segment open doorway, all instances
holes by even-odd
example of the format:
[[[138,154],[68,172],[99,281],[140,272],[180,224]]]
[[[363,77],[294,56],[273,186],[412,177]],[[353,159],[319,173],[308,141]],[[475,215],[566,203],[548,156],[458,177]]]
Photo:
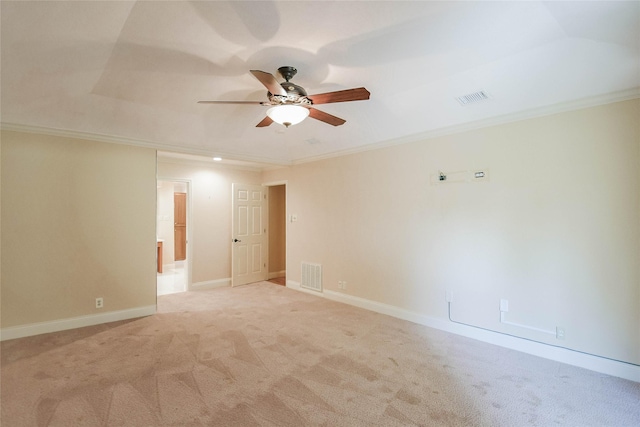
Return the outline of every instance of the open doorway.
[[[189,190],[189,183],[184,181],[157,180],[157,239],[158,255],[157,278],[157,295],[164,295],[188,290],[189,279],[188,222]]]
[[[266,184],[268,188],[269,230],[269,246],[268,251],[269,255],[268,272],[268,281],[281,285],[286,286],[286,183],[275,183],[273,184]]]

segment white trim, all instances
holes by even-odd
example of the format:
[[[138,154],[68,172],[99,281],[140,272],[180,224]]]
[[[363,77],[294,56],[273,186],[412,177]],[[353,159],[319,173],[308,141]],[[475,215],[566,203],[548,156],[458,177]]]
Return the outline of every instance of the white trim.
[[[288,180],[280,180],[278,181],[272,181],[264,183],[261,185],[268,187],[284,185],[286,186],[288,184]]]
[[[269,272],[268,275],[268,279],[266,280],[270,280],[275,278],[286,277],[286,270],[281,270],[283,271],[273,272]]]
[[[320,291],[312,290],[301,287],[300,283],[295,281],[290,280],[286,280],[286,287],[289,288],[306,293],[313,295],[325,297],[327,296],[322,293],[325,291]],[[356,305],[354,304],[349,304],[352,305]]]
[[[390,305],[329,290],[325,290],[321,293],[308,291],[300,287],[298,282],[287,280],[287,287],[331,300],[347,304],[412,322],[455,334],[511,349],[544,358],[637,382],[640,382],[640,366],[629,364],[566,349],[547,345],[540,343],[452,322],[443,319],[431,317]]]
[[[236,154],[205,150],[195,148],[115,136],[85,132],[12,123],[0,122],[0,130],[24,132],[113,143],[152,148],[162,151],[198,155],[211,157],[215,155],[235,160],[258,163],[263,165],[257,167],[263,170],[274,170],[289,166],[307,163],[409,143],[422,141],[433,138],[524,120],[555,114],[572,111],[640,98],[640,88],[635,87],[630,89],[537,108],[533,108],[510,114],[466,123],[462,123],[432,130],[404,137],[388,140],[344,150],[335,151],[315,156],[304,157],[290,161],[242,154]]]
[[[30,133],[100,142],[121,144],[126,145],[153,149],[166,152],[173,152],[211,157],[216,156],[220,156],[229,159],[271,165],[289,166],[291,162],[282,160],[246,154],[237,154],[218,151],[213,151],[194,148],[186,146],[161,143],[139,139],[73,130],[5,122],[0,122],[0,129],[10,131]]]
[[[76,317],[45,322],[36,323],[19,326],[3,328],[0,331],[0,341],[26,337],[42,334],[56,332],[90,326],[112,322],[148,316],[152,315],[156,313],[156,305],[151,305],[129,309]]]
[[[191,285],[190,290],[195,291],[213,289],[223,287],[231,287],[231,278],[225,278],[223,279],[212,280],[194,283]]]
[[[495,126],[556,114],[579,110],[619,102],[640,98],[640,88],[636,87],[631,89],[547,106],[529,109],[518,112],[471,122],[457,124],[411,135],[356,147],[303,158],[291,161],[291,165],[297,165],[380,149],[411,143],[424,141],[430,139]]]

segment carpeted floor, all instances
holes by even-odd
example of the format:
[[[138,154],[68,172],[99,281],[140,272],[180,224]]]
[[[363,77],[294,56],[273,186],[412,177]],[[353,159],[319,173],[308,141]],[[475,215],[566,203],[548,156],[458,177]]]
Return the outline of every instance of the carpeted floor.
[[[640,384],[527,355],[342,304],[266,282],[241,287],[167,295],[158,298],[158,314],[145,318],[3,342],[1,358],[1,426],[494,426],[640,426]]]

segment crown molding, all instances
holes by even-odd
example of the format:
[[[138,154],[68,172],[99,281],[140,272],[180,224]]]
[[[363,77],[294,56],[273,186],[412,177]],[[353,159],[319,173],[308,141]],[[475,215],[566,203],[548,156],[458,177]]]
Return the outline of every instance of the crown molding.
[[[139,139],[95,133],[45,127],[5,122],[0,122],[0,129],[6,131],[11,131],[85,140],[148,148],[166,152],[173,152],[192,155],[209,157],[218,156],[231,160],[263,164],[257,168],[262,169],[265,165],[272,166],[289,166],[292,162],[276,159],[242,154],[242,155],[217,151],[206,150],[169,144],[165,144]]]
[[[436,129],[408,136],[383,141],[362,146],[295,160],[291,164],[296,165],[345,156],[373,150],[386,148],[409,143],[418,142],[449,135],[457,134],[479,129],[561,113],[573,111],[640,98],[640,86],[631,89],[583,99],[536,108],[529,109],[514,113]]]
[[[172,146],[164,144],[160,144],[139,139],[102,134],[55,128],[23,124],[2,122],[0,125],[1,130],[29,133],[67,138],[78,139],[100,142],[112,143],[149,148],[160,150],[170,150]]]
[[[530,119],[640,98],[640,87],[635,87],[630,89],[537,108],[529,109],[514,113],[436,129],[407,136],[378,142],[344,150],[339,150],[319,155],[301,158],[290,161],[248,155],[244,155],[192,148],[154,142],[131,138],[77,131],[10,123],[0,122],[0,129],[5,130],[48,135],[149,148],[165,152],[171,152],[209,157],[220,156],[226,159],[257,164],[254,166],[237,166],[251,170],[259,170],[263,171],[301,164],[308,163],[415,142],[423,141],[439,137]],[[187,164],[197,164],[200,162],[191,160],[176,159],[168,162]],[[200,164],[211,166],[207,161]]]

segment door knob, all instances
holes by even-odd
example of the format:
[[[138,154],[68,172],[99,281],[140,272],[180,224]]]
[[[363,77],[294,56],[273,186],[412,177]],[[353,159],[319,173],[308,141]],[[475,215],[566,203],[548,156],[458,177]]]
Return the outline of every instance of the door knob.
[[[238,239],[234,239],[233,242],[240,242],[242,241]]]

